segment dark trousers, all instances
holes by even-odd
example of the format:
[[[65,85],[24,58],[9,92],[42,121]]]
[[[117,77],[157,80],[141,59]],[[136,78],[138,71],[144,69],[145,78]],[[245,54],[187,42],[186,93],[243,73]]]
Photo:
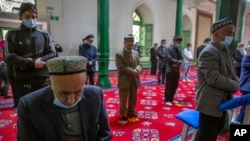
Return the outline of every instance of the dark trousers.
[[[48,85],[47,79],[46,78],[42,78],[42,79],[26,81],[20,80],[15,80],[13,85],[14,85],[13,89],[14,89],[15,96],[14,97],[14,106],[15,108],[18,104],[19,99],[23,96],[24,96],[29,93],[33,92]]]
[[[94,85],[95,85],[94,81],[95,73],[94,71],[87,71],[86,74],[86,80],[85,84]]]
[[[151,61],[151,73],[149,74],[153,75],[156,75],[157,65],[157,61]]]
[[[162,67],[159,67],[158,72],[158,84],[164,84],[165,83],[166,73],[166,66]]]
[[[211,116],[201,113],[199,115],[199,128],[197,129],[197,133],[195,139],[195,141],[216,141],[218,135],[220,131],[224,128],[226,120],[226,112],[223,112],[223,115],[220,117],[215,117]]]
[[[0,76],[0,80],[1,94],[5,97],[9,96],[8,95],[8,91],[10,83],[9,82],[8,78],[7,73],[1,73]],[[4,84],[2,88],[2,86],[3,82]]]
[[[166,75],[167,79],[166,80],[165,95],[165,102],[172,102],[174,98],[175,92],[176,94],[176,89],[177,89],[180,76],[180,72],[176,71],[171,71],[173,72],[167,72]]]

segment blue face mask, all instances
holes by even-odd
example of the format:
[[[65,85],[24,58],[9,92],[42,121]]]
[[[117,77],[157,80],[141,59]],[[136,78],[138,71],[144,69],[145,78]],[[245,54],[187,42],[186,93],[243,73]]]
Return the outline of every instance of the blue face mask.
[[[233,40],[233,36],[225,36],[225,37],[224,41],[220,41],[220,44],[226,47],[227,47],[231,44]]]
[[[178,42],[175,46],[179,48],[180,48],[181,44],[179,43]]]
[[[73,108],[74,107],[80,102],[81,98],[81,96],[73,105],[69,106],[68,106],[62,103],[55,97],[53,103],[53,104],[65,109]]]
[[[36,25],[36,19],[31,19],[29,20],[23,19],[22,23],[28,28],[34,28]]]

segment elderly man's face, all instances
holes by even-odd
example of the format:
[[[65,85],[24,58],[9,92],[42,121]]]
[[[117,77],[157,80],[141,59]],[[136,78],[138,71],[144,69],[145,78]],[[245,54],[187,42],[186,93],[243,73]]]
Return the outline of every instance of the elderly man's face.
[[[131,51],[133,47],[134,43],[135,42],[125,42],[124,45],[127,49],[129,51]]]
[[[219,40],[219,41],[223,41],[224,40],[226,36],[232,37],[234,35],[235,29],[234,25],[230,24],[230,25],[225,26],[218,30],[213,34],[215,34],[215,38]]]
[[[53,91],[55,97],[62,103],[68,106],[72,106],[81,96],[83,92],[83,88],[85,83],[86,77],[86,73],[77,73],[79,74],[65,75],[54,75],[50,76],[50,84]]]

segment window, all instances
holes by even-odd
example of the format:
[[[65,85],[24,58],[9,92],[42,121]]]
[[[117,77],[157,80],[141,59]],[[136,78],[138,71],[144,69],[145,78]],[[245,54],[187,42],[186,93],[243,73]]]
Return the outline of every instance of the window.
[[[140,32],[140,28],[142,24],[142,22],[140,17],[138,13],[136,12],[134,12],[133,15],[133,33],[135,40],[135,42],[139,42]]]
[[[35,0],[0,0],[0,12],[16,13],[19,13],[19,8],[22,3],[26,3],[27,2],[35,4]]]

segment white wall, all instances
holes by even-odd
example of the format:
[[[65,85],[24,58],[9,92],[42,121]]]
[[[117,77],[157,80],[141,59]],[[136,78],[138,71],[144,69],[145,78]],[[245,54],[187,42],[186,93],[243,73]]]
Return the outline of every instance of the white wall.
[[[58,16],[60,20],[56,21],[50,21],[50,29],[51,35],[53,39],[57,43],[61,44],[63,48],[64,51],[63,51],[62,55],[78,55],[78,47],[82,42],[82,38],[89,34],[94,34],[95,38],[97,35],[97,1],[95,0],[76,0],[72,1],[66,0],[60,0],[61,4],[55,0],[47,0],[47,2],[50,7],[54,7],[53,14],[54,16]],[[97,44],[97,40],[95,40],[95,45]]]
[[[150,9],[152,11],[145,11],[151,14],[144,13],[144,15],[153,15],[150,17],[143,17],[147,20],[143,21],[146,23],[153,21],[154,25],[153,34],[154,39],[153,42],[157,42],[159,43],[161,39],[165,38],[170,43],[174,34],[175,28],[175,19],[173,15],[176,10],[176,2],[169,0],[158,0],[157,2],[150,0],[128,0],[124,1],[120,0],[110,0],[109,4],[110,12],[110,25],[109,29],[110,45],[110,69],[116,69],[114,62],[114,54],[119,50],[123,48],[123,37],[131,33],[132,33],[132,29],[133,21],[132,16],[135,9],[142,4]],[[97,30],[98,26],[97,19],[97,0],[76,0],[72,1],[64,0],[56,1],[58,0],[47,0],[47,4],[51,7],[54,7],[53,14],[55,16],[59,16],[59,21],[50,21],[50,30],[52,38],[58,43],[61,44],[64,49],[63,55],[78,55],[78,46],[81,42],[82,38],[91,33],[97,36]],[[97,46],[97,37],[95,43]]]

